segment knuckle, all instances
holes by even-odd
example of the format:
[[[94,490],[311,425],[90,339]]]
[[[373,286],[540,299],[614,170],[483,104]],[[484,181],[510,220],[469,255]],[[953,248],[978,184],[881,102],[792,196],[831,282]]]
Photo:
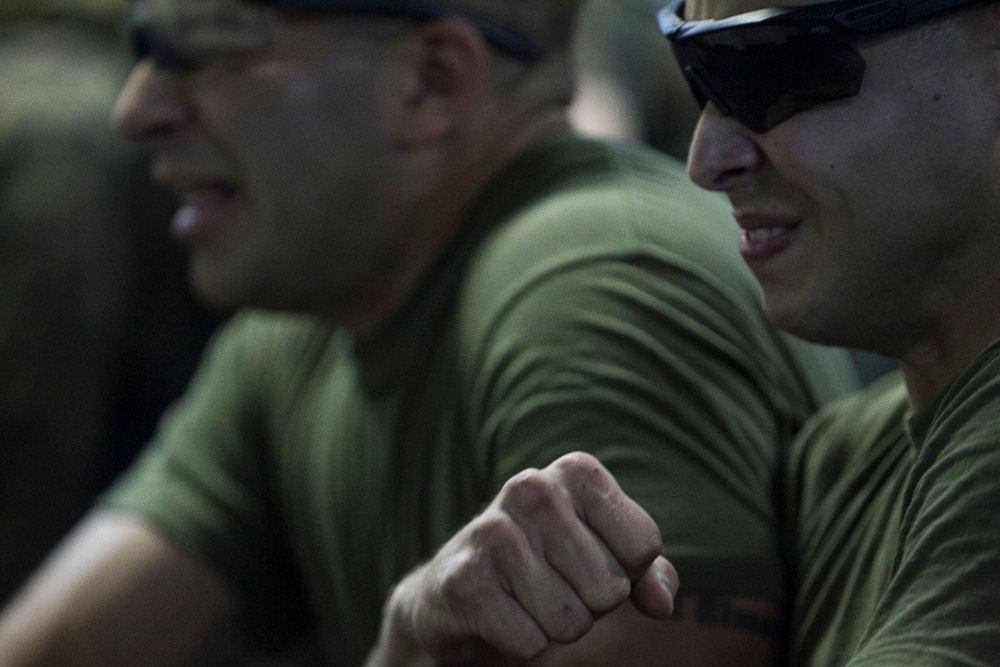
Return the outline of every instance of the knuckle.
[[[653,523],[650,528],[633,531],[629,545],[623,545],[621,550],[617,552],[617,558],[629,576],[636,577],[662,553],[662,540],[657,526]]]
[[[659,527],[653,519],[640,507],[635,521],[632,528],[633,559],[635,565],[644,564],[651,561],[661,554],[663,547],[663,540]]]
[[[442,598],[453,608],[470,606],[476,606],[491,590],[488,565],[484,562],[475,551],[469,551],[453,558],[446,576],[442,580],[440,587]]]
[[[655,558],[661,554],[663,550],[663,540],[659,529],[654,522],[651,528],[650,533],[647,538],[645,548],[645,556],[648,558]]]
[[[508,516],[501,512],[491,512],[480,517],[470,535],[471,542],[479,549],[492,549],[504,546],[513,542],[518,542],[520,530],[516,523]]]
[[[612,497],[618,489],[618,484],[612,475],[597,458],[590,454],[583,452],[574,452],[557,459],[552,465],[553,473],[569,487],[596,497]]]
[[[555,483],[540,471],[536,470],[529,470],[521,473],[510,479],[504,486],[501,492],[503,496],[503,507],[510,510],[516,514],[532,515],[553,513],[560,504],[562,496],[560,489]]]
[[[597,458],[587,452],[577,451],[563,455],[552,464],[552,468],[562,475],[578,479],[597,482],[604,481],[607,476],[607,471]]]
[[[520,526],[510,517],[503,513],[497,512],[482,517],[470,535],[471,545],[476,553],[475,562],[477,571],[490,571],[493,575],[498,575],[525,562],[529,557],[531,546]]]

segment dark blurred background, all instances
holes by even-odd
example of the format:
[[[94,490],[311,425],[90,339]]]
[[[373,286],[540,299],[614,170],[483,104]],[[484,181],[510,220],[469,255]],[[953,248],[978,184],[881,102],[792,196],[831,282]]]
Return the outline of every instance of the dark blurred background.
[[[223,316],[198,307],[186,288],[183,250],[167,237],[170,201],[148,183],[146,166],[111,133],[109,111],[132,63],[123,38],[124,0],[5,0],[0,7],[0,399],[0,602],[7,598],[149,436],[159,413],[183,388],[207,337]]]

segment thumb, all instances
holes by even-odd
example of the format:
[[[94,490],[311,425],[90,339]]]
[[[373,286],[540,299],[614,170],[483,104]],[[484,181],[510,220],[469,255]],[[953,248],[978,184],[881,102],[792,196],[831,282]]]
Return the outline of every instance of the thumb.
[[[638,610],[647,616],[658,619],[668,618],[672,613],[674,606],[674,598],[679,587],[679,578],[674,566],[662,555],[657,557],[648,569],[633,583],[630,596],[631,601]]]

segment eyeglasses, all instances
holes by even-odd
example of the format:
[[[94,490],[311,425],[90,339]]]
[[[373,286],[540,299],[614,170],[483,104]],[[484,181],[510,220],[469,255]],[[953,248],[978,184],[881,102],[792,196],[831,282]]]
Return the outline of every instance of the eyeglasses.
[[[544,56],[544,50],[528,38],[493,22],[479,14],[463,8],[450,7],[431,0],[139,0],[133,4],[130,22],[133,50],[137,59],[151,58],[158,67],[175,71],[189,71],[220,57],[245,54],[262,49],[275,38],[280,24],[278,12],[317,14],[334,14],[381,15],[424,21],[450,16],[460,18],[474,25],[493,48],[513,58],[534,63]]]
[[[762,9],[719,20],[685,21],[683,17],[685,0],[673,0],[657,14],[661,32],[670,40],[673,52],[695,97],[702,107],[710,100],[723,115],[730,115],[754,132],[764,132],[796,114],[824,103],[857,95],[860,90],[865,70],[865,61],[850,43],[860,37],[891,31],[983,0],[839,0],[800,7]]]

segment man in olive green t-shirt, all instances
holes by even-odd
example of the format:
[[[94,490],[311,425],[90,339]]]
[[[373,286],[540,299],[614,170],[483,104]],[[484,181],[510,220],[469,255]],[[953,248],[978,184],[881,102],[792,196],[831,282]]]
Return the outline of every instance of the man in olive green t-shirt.
[[[902,371],[815,416],[790,450],[783,478],[784,545],[790,561],[792,664],[805,666],[1000,665],[1000,357],[1000,261],[1000,76],[1000,5],[980,2],[807,2],[780,9],[759,0],[673,2],[660,13],[660,24],[704,109],[689,152],[688,171],[699,186],[727,195],[743,234],[738,247],[763,287],[765,311],[776,324],[808,340],[869,350],[898,359]]]

